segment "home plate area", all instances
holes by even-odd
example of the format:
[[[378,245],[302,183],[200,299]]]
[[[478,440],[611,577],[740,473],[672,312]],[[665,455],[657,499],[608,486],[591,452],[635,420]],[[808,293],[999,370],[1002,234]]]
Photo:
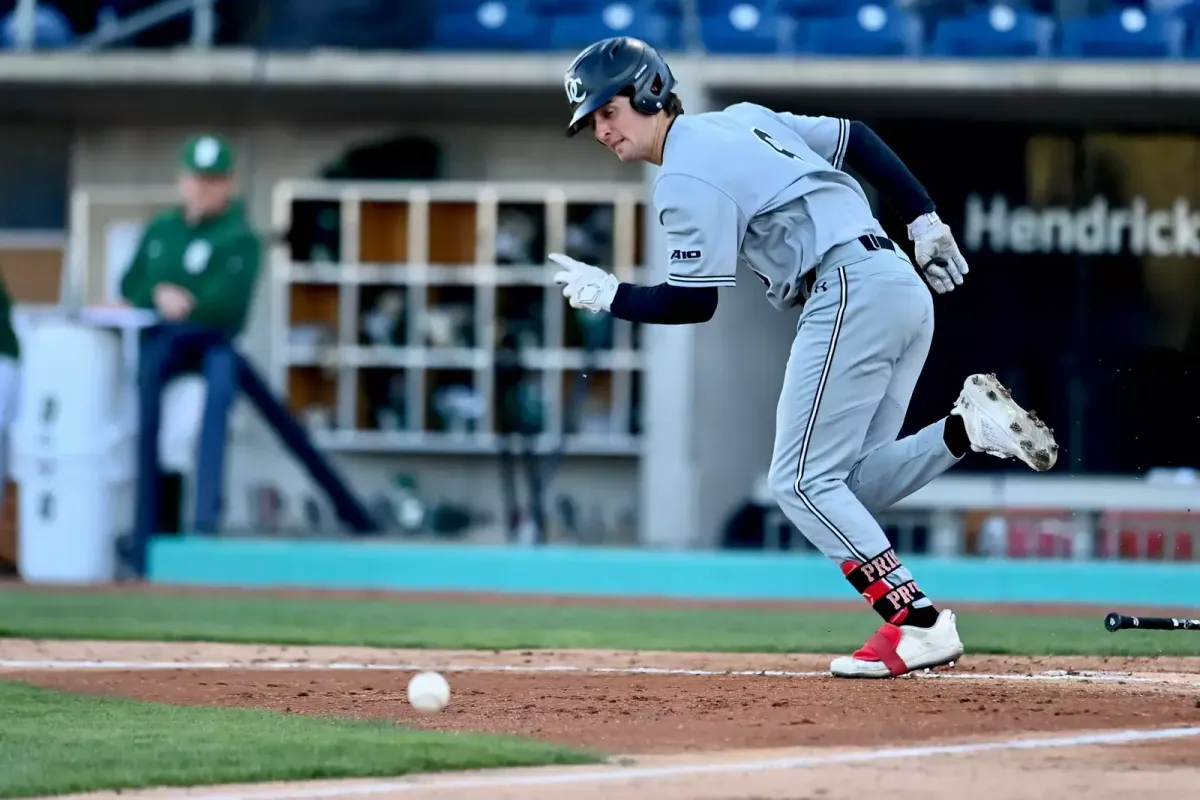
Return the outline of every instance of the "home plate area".
[[[123,792],[127,796],[271,799],[370,796],[416,798],[706,798],[807,798],[859,800],[883,790],[892,798],[1119,798],[1188,797],[1200,786],[1200,659],[969,656],[953,669],[884,681],[846,681],[827,676],[828,656],[609,652],[605,651],[448,652],[329,647],[38,641],[0,639],[0,667],[5,677],[63,690],[180,704],[264,708],[290,713],[390,719],[407,726],[448,731],[485,731],[580,746],[612,756],[606,765],[416,776],[407,778]],[[445,712],[419,714],[405,701],[406,682],[417,669],[441,670],[451,682],[452,700]]]

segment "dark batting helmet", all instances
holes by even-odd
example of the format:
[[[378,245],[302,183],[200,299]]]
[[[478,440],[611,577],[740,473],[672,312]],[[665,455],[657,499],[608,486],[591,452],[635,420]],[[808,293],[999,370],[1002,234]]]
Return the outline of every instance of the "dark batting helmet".
[[[586,125],[590,114],[621,93],[628,93],[633,107],[644,114],[654,114],[663,108],[675,85],[675,80],[666,62],[656,50],[641,40],[629,37],[608,38],[590,45],[576,57],[566,72],[564,86],[573,114],[567,130],[567,136],[573,136]]]

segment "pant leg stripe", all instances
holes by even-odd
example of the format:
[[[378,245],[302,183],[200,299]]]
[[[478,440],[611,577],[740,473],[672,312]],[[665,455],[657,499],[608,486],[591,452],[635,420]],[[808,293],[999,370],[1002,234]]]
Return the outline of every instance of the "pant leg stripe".
[[[797,489],[796,493],[801,501],[809,511],[821,521],[843,544],[855,559],[864,562],[870,559],[854,546],[851,542],[826,516],[822,514],[807,496],[807,495]]]
[[[848,286],[845,266],[837,269],[840,293],[839,303],[829,346],[815,395],[812,408],[802,441],[794,486],[794,491],[806,508],[824,524],[846,547],[849,552],[856,558],[863,561],[868,560],[837,527],[823,514],[818,510],[801,489],[806,459],[821,402],[828,380],[848,302]]]

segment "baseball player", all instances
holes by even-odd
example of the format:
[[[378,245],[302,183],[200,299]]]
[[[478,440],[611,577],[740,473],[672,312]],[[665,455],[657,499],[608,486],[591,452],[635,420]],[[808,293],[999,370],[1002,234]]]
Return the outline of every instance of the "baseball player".
[[[901,440],[897,438],[935,328],[931,288],[941,294],[960,286],[969,270],[947,225],[940,220],[925,188],[867,125],[836,118],[801,116],[743,102],[715,112],[684,116],[670,68],[653,48],[633,38],[610,38],[583,49],[566,72],[565,89],[572,111],[568,136],[590,126],[596,139],[625,162],[644,161],[660,166],[651,199],[667,237],[668,281],[651,287],[624,283],[603,269],[554,253],[555,280],[572,306],[647,324],[694,324],[711,320],[718,303],[718,288],[734,286],[739,261],[764,284],[768,300],[778,309],[802,308],[779,399],[769,481],[774,497],[793,524],[828,557],[883,619],[883,626],[853,655],[832,660],[830,672],[839,677],[883,678],[952,662],[964,654],[953,611],[934,607],[892,548],[872,512],[885,509],[957,463],[971,450],[1022,461],[1039,472],[1052,468],[1058,456],[1052,430],[1016,403],[993,375],[968,376],[948,416]],[[859,184],[841,167],[849,165],[904,213],[919,272],[899,245],[888,239]]]

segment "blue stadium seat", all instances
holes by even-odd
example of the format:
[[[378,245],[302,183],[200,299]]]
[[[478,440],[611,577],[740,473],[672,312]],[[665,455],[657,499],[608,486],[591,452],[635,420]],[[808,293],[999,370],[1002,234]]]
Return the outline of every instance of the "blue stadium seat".
[[[774,8],[781,0],[691,0],[692,6],[699,17],[713,17],[726,15],[735,8],[739,6],[748,5],[759,9],[766,13],[774,14]],[[687,9],[685,0],[634,0],[643,4],[647,10],[668,15],[683,17]]]
[[[1184,21],[1187,26],[1191,27],[1200,22],[1200,0],[1188,0],[1172,8],[1172,15]]]
[[[435,20],[435,33],[428,49],[507,51],[545,49],[547,24],[545,18],[533,12],[520,0],[482,0],[470,11],[439,12]]]
[[[937,23],[927,54],[951,57],[1044,57],[1050,55],[1054,24],[1052,20],[1025,9],[998,4],[961,17],[946,18]]]
[[[1185,41],[1184,56],[1190,59],[1200,59],[1200,0],[1188,0],[1172,9],[1172,15],[1183,22],[1185,33]]]
[[[531,10],[549,16],[563,14],[577,14],[591,11],[608,4],[612,0],[528,0],[528,5]],[[635,5],[637,0],[631,0]]]
[[[754,6],[766,12],[770,12],[775,4],[772,0],[694,0],[695,8],[700,17],[708,16],[725,15],[735,8],[742,5],[749,5]],[[660,3],[667,0],[655,0]],[[682,1],[679,6],[682,12]]]
[[[550,19],[549,39],[551,47],[558,49],[579,50],[599,39],[612,36],[632,36],[643,40],[660,49],[679,48],[682,26],[678,18],[643,12],[634,4],[620,0],[609,0],[604,5],[587,12],[554,15]]]
[[[869,3],[857,7],[852,12],[835,17],[826,17],[802,20],[799,25],[795,50],[805,53],[840,56],[868,56],[891,57],[914,55],[919,52],[922,27],[919,17],[896,8]]]
[[[736,3],[723,12],[713,12],[700,16],[701,37],[708,51],[727,53],[777,53],[782,51],[786,36],[786,29],[780,27],[778,18],[769,12],[769,0]]]
[[[438,0],[435,6],[437,12],[443,14],[474,14],[479,7],[483,4],[485,0]],[[530,0],[532,1],[524,4],[532,8],[537,0]]]
[[[548,15],[575,14],[590,12],[611,4],[615,0],[527,0],[529,7],[534,10]],[[683,0],[624,0],[637,11],[641,13],[659,14],[667,16],[683,16]],[[696,0],[697,4],[708,2],[734,3],[739,0]],[[463,0],[450,0],[454,2],[463,2]]]
[[[860,3],[856,0],[778,0],[777,9],[780,14],[789,17],[798,19],[844,17],[849,13],[853,12]]]
[[[1079,58],[1154,59],[1180,57],[1183,50],[1184,22],[1175,17],[1145,12],[1141,9],[1126,8],[1101,14],[1068,19],[1062,22],[1059,54],[1066,57]]]
[[[75,40],[75,35],[68,20],[59,10],[49,5],[42,4],[35,9],[33,43],[36,49],[50,49],[68,46]],[[15,48],[19,39],[16,20],[16,10],[4,16],[0,21],[0,49]]]

